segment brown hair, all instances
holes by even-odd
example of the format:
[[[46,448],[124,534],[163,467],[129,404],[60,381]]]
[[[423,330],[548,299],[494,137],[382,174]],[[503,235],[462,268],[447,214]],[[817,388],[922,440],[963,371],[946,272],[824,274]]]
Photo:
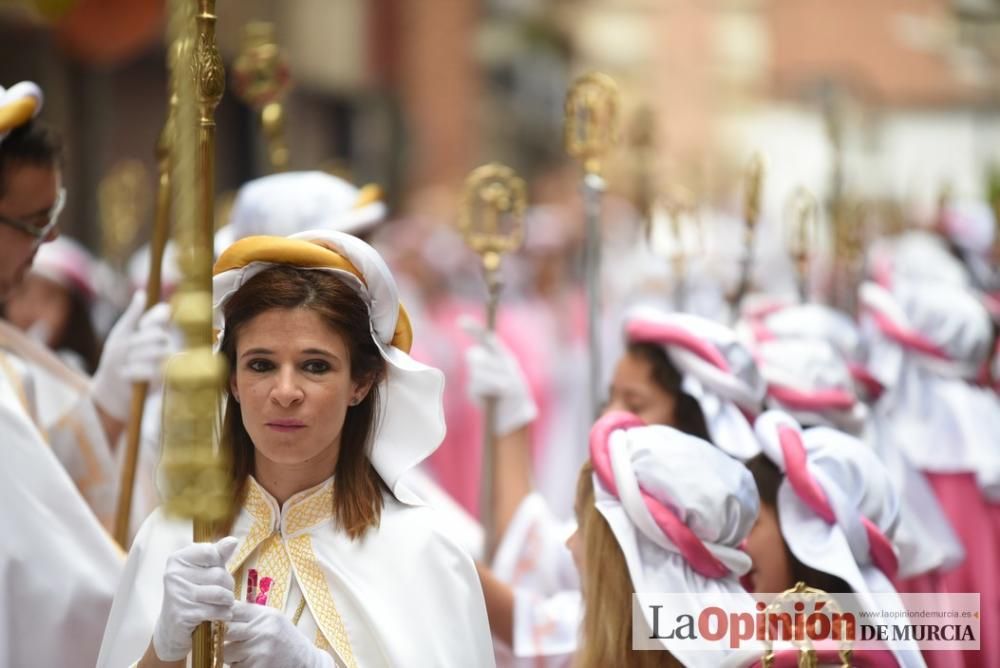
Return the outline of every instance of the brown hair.
[[[574,668],[603,668],[609,666],[628,668],[681,668],[682,664],[666,651],[632,651],[632,596],[634,589],[624,556],[610,527],[595,506],[592,465],[589,460],[582,467],[577,483],[576,502],[580,536],[584,552],[581,580],[584,608],[581,642],[574,659]]]
[[[92,375],[96,371],[101,355],[101,346],[90,317],[90,309],[88,301],[80,290],[70,286],[68,290],[69,296],[69,312],[64,326],[57,339],[52,346],[53,350],[68,349],[79,355],[84,362],[87,372]]]
[[[778,489],[785,477],[775,464],[764,454],[759,454],[746,463],[756,483],[761,503],[773,509],[780,524],[780,514],[777,504]],[[793,582],[804,582],[807,586],[819,589],[828,593],[852,593],[852,589],[844,580],[837,576],[811,567],[798,560],[788,547],[786,542],[782,539],[782,545],[791,566]]]
[[[40,121],[32,120],[11,131],[0,145],[0,198],[5,194],[7,173],[12,165],[28,165],[38,167],[50,167],[57,168],[61,166],[63,153],[61,140],[52,129]]]
[[[645,361],[650,364],[653,382],[667,393],[675,397],[674,415],[675,427],[683,432],[712,442],[702,410],[696,399],[682,390],[683,376],[671,362],[662,345],[649,342],[633,342],[628,344],[627,353]]]
[[[359,383],[371,383],[371,389],[359,403],[348,408],[341,434],[341,445],[336,467],[336,486],[333,500],[335,521],[353,539],[362,536],[368,528],[378,526],[386,487],[367,456],[378,420],[379,383],[386,375],[386,364],[371,336],[367,306],[353,288],[330,272],[275,266],[252,276],[223,306],[226,326],[221,348],[231,371],[235,369],[237,341],[241,328],[257,316],[272,309],[307,308],[318,314],[329,327],[341,336],[348,347],[352,381]],[[223,433],[232,445],[232,477],[234,488],[244,493],[247,478],[254,470],[255,448],[243,424],[240,404],[231,395],[227,398]]]

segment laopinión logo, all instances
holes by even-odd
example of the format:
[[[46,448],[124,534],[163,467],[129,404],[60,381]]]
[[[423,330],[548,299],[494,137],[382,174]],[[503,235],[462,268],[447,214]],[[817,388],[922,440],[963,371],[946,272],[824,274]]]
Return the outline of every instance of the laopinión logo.
[[[633,648],[638,649],[730,650],[770,643],[791,643],[798,646],[813,645],[849,646],[856,650],[902,647],[924,650],[979,650],[980,634],[979,594],[834,594],[818,600],[815,596],[768,593],[753,595],[720,593],[711,595],[669,594],[643,594],[633,596]]]

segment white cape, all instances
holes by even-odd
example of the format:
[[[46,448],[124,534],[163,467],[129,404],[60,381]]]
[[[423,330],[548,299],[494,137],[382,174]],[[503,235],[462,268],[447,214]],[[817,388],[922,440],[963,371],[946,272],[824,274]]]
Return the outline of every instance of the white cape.
[[[333,479],[289,499],[282,508],[251,478],[247,498],[231,533],[241,541],[229,565],[238,583],[244,582],[244,563],[265,563],[271,542],[283,549],[274,551],[285,566],[271,566],[283,591],[301,590],[308,605],[309,624],[317,626],[316,644],[332,652],[341,666],[418,666],[463,668],[494,665],[492,644],[481,587],[472,560],[440,530],[436,513],[427,507],[404,505],[387,492],[379,526],[355,542],[336,528],[331,514]],[[168,554],[191,542],[191,525],[189,521],[169,520],[158,510],[146,521],[135,539],[109,620],[97,666],[104,668],[123,668],[138,660],[147,648],[161,606],[164,568]]]
[[[100,641],[122,565],[122,555],[98,521],[24,409],[17,382],[0,369],[0,451],[4,460],[0,470],[0,523],[4,536],[0,544],[0,584],[4,596],[0,609],[0,668],[30,666],[57,666],[71,668],[91,668],[96,660]],[[7,366],[17,361],[0,351],[0,362]]]

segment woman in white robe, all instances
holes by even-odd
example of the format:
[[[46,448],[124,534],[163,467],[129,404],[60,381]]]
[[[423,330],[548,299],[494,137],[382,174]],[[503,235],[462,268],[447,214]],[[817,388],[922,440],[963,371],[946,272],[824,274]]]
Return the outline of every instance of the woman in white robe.
[[[231,372],[226,431],[234,446],[234,479],[243,491],[229,536],[215,544],[191,545],[190,525],[155,512],[136,538],[104,639],[99,667],[182,665],[190,649],[189,629],[207,619],[227,620],[224,659],[232,666],[490,666],[494,661],[483,599],[472,561],[440,528],[434,511],[418,505],[399,479],[433,451],[444,433],[441,402],[443,378],[438,371],[415,362],[406,354],[412,335],[392,277],[379,255],[366,243],[343,233],[313,230],[287,238],[254,236],[234,243],[216,262],[214,287],[217,323]]]

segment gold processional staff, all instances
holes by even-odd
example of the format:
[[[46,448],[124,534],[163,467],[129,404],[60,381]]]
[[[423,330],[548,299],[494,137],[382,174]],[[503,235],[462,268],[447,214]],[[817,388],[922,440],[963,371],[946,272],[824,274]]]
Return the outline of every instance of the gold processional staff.
[[[800,187],[795,190],[789,203],[791,210],[790,253],[795,271],[800,302],[805,303],[811,299],[810,280],[810,270],[811,258],[817,247],[819,231],[818,224],[819,206],[815,197],[805,187]]]
[[[753,256],[755,233],[759,221],[764,171],[762,159],[759,154],[754,154],[747,167],[744,178],[744,249],[738,286],[730,302],[733,312],[732,317],[735,319],[739,317],[740,304],[750,288],[753,268]]]
[[[191,46],[173,50],[172,80],[177,96],[172,166],[173,220],[177,234],[178,256],[182,279],[172,303],[175,321],[184,333],[184,351],[170,359],[165,370],[162,471],[164,476],[164,506],[168,513],[193,520],[193,538],[197,543],[215,540],[218,524],[232,513],[234,495],[229,483],[229,457],[221,441],[221,394],[227,372],[221,357],[213,352],[211,264],[213,255],[215,124],[213,116],[225,87],[223,64],[215,43],[215,0],[170,0],[170,30],[171,42]],[[212,668],[220,661],[222,633],[207,621],[195,629],[191,664],[196,668]]]
[[[158,179],[155,215],[150,250],[150,266],[146,289],[146,311],[161,300],[162,260],[169,234],[169,227],[171,195],[171,145],[175,130],[176,95],[171,92],[167,117],[157,142],[155,151],[158,165]],[[132,400],[126,432],[125,450],[123,458],[113,537],[126,552],[129,547],[129,531],[144,408],[148,390],[148,382],[138,382],[133,385]],[[180,48],[180,42],[175,42],[172,49]]]
[[[564,136],[567,153],[580,161],[583,171],[582,188],[585,209],[586,239],[584,265],[588,307],[588,338],[590,374],[590,406],[592,420],[599,415],[603,391],[601,379],[600,299],[601,199],[606,187],[602,172],[604,158],[616,141],[619,101],[617,85],[611,77],[601,73],[591,73],[578,78],[569,89],[565,103]]]
[[[487,331],[494,332],[499,298],[503,286],[499,270],[503,254],[518,250],[523,240],[523,218],[526,205],[526,187],[524,181],[510,168],[500,164],[491,163],[473,170],[466,179],[459,214],[459,227],[469,247],[480,256],[487,290],[486,311]],[[484,433],[480,480],[480,520],[484,529],[484,557],[488,560],[493,553],[496,527],[493,478],[492,473],[496,466],[496,397],[490,397],[485,402],[483,418]]]
[[[251,22],[245,26],[242,50],[234,65],[234,86],[237,96],[258,113],[265,141],[268,165],[272,172],[282,172],[288,170],[289,154],[284,132],[284,113],[282,101],[290,86],[291,80],[289,65],[274,37],[274,25],[267,22]]]

